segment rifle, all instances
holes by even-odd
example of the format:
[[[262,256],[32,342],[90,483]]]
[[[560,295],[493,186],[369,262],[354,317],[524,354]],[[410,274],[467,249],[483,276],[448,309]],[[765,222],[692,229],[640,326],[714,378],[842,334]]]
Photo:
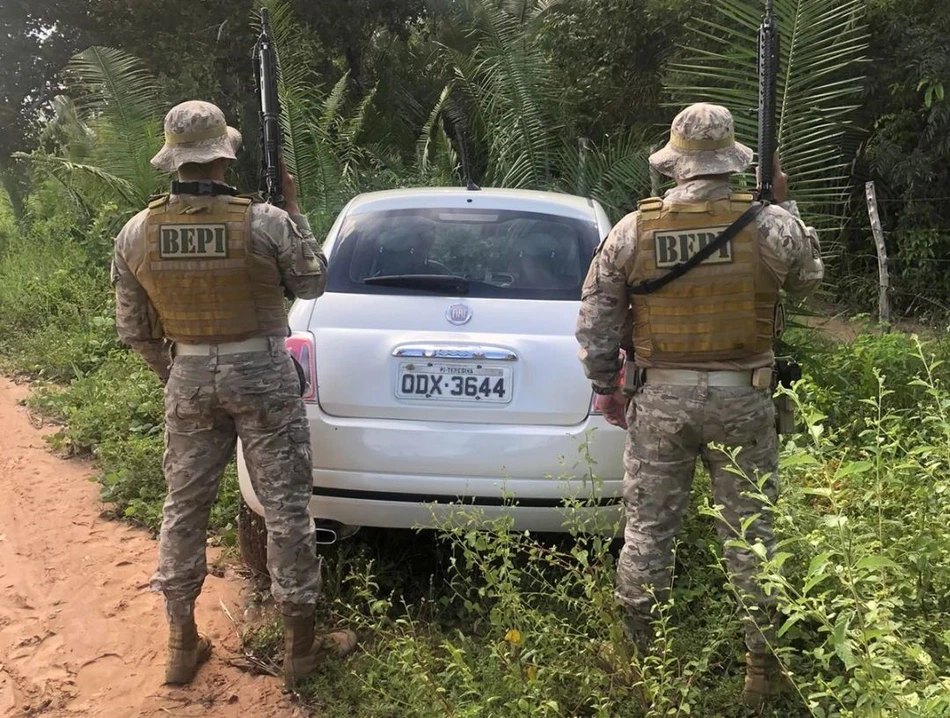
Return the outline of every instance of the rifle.
[[[262,164],[260,190],[266,202],[281,208],[286,205],[282,185],[280,107],[277,86],[278,67],[276,50],[271,36],[268,8],[260,8],[261,31],[253,51],[253,64],[260,106],[259,115],[261,130]],[[291,301],[295,300],[295,296],[285,285],[284,296]],[[303,388],[303,369],[294,361]]]
[[[774,157],[777,142],[776,123],[777,79],[780,60],[778,21],[773,17],[773,0],[766,0],[764,15],[757,34],[758,114],[759,191],[758,199],[764,206],[774,202],[773,184],[774,168]],[[790,434],[798,431],[794,405],[788,395],[772,396],[775,409],[775,426],[777,434]],[[792,357],[777,357],[773,372],[772,393],[780,386],[790,389],[795,381],[801,379],[801,368]],[[784,326],[784,308],[780,302],[776,308],[776,316]]]
[[[777,78],[779,67],[779,35],[777,21],[773,16],[773,0],[765,0],[765,13],[757,35],[758,104],[758,145],[760,186],[758,199],[765,205],[773,201],[774,154],[776,149],[776,114]]]
[[[277,87],[277,75],[278,71],[277,56],[270,30],[268,9],[263,7],[260,11],[261,32],[253,51],[253,63],[260,107],[259,114],[261,129],[262,163],[260,189],[267,202],[282,208],[285,203],[282,187],[282,172],[280,164],[280,143],[281,139],[280,116],[280,108]]]

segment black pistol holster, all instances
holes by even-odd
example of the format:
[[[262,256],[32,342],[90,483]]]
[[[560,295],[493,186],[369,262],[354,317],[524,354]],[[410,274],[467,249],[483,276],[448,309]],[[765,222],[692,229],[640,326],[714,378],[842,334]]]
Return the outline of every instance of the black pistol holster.
[[[631,399],[637,394],[644,383],[645,379],[645,370],[639,368],[635,365],[634,358],[634,351],[631,346],[630,348],[625,348],[624,372],[623,383],[621,389],[625,396]]]

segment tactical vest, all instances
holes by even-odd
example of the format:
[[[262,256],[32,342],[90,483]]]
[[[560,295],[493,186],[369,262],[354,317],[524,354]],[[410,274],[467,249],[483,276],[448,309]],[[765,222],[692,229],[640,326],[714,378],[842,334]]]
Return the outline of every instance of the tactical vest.
[[[257,336],[286,334],[287,321],[279,275],[275,260],[256,255],[251,250],[251,199],[241,197],[215,198],[205,197],[171,198],[164,196],[149,202],[144,246],[133,271],[146,291],[159,316],[165,336],[175,341],[195,343],[216,343],[238,341]]]
[[[699,265],[653,294],[632,294],[634,321],[633,343],[636,359],[675,363],[735,361],[751,358],[770,351],[774,332],[775,311],[780,288],[776,279],[761,262],[757,225],[753,221],[733,239]],[[637,252],[627,281],[631,286],[645,280],[658,278],[711,242],[750,206],[752,195],[733,194],[727,199],[673,205],[657,197],[644,200],[639,204]]]

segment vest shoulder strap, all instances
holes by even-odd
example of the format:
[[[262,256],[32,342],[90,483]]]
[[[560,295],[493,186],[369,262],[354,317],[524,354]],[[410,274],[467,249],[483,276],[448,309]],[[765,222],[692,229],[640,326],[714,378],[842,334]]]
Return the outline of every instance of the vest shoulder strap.
[[[161,208],[165,206],[168,200],[169,194],[160,194],[150,198],[148,204],[148,210],[155,210]]]
[[[247,206],[252,205],[253,201],[252,197],[246,196],[228,196],[228,203],[231,204],[243,206]]]
[[[663,208],[663,199],[659,197],[651,197],[638,201],[638,210],[642,219],[655,219],[659,217]]]
[[[733,209],[739,211],[743,211],[751,205],[755,201],[755,197],[752,193],[738,192],[734,192],[730,194],[729,199]]]

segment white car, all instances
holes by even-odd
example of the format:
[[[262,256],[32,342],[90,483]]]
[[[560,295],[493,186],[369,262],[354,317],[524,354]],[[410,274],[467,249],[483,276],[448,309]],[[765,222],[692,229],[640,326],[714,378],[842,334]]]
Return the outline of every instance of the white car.
[[[329,262],[327,291],[317,300],[297,300],[290,313],[292,335],[286,343],[303,367],[309,384],[305,397],[313,450],[313,497],[310,508],[319,528],[338,533],[347,527],[435,528],[463,506],[484,524],[505,513],[515,530],[562,532],[578,517],[597,522],[598,531],[613,533],[620,526],[623,432],[592,412],[592,391],[579,362],[574,332],[582,284],[596,246],[611,228],[608,217],[598,202],[567,194],[495,189],[435,188],[385,191],[358,195],[341,211],[323,246]],[[238,451],[240,489],[252,510],[262,514]],[[565,498],[589,500],[579,514],[564,507]]]

